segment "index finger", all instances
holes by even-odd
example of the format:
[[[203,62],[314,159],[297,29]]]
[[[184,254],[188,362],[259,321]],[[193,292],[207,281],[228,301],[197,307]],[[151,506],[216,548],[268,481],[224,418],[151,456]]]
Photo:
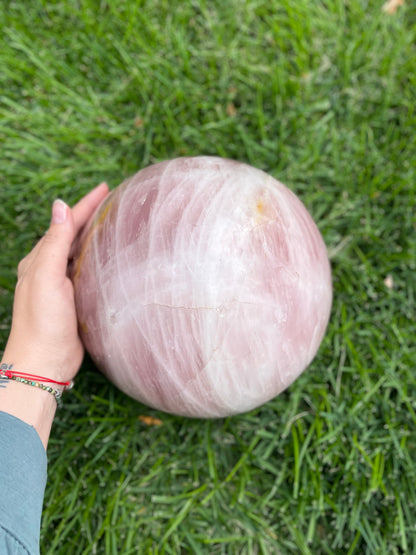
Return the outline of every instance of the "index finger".
[[[105,183],[101,183],[73,206],[72,211],[76,235],[87,222],[104,198],[108,195],[109,191],[108,185]]]

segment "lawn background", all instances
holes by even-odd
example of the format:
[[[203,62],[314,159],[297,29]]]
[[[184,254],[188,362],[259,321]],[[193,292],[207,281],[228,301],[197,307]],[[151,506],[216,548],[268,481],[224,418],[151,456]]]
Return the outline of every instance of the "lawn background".
[[[157,412],[129,400],[96,372],[88,360],[56,417],[49,448],[49,479],[45,497],[41,554],[237,554],[416,553],[416,358],[415,354],[416,152],[416,5],[410,1],[388,14],[379,1],[337,0],[128,0],[28,0],[0,3],[0,340],[4,345],[9,329],[17,263],[47,228],[52,200],[60,196],[71,204],[104,179],[113,187],[139,169],[154,162],[183,155],[218,155],[245,161],[274,175],[297,193],[313,215],[326,241],[333,269],[334,300],[330,326],[318,355],[306,373],[278,398],[249,414],[213,421],[192,421]],[[139,417],[148,414],[163,421],[161,426],[145,424]]]

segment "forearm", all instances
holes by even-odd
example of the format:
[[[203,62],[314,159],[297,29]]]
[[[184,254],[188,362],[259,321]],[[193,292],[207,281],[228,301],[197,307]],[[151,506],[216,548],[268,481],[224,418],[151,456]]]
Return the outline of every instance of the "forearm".
[[[21,383],[8,379],[2,379],[0,382],[0,410],[18,418],[24,422],[34,427],[38,434],[46,450],[52,424],[54,418],[57,405],[56,400],[52,394],[36,387]],[[2,363],[11,363],[13,362],[4,360]]]

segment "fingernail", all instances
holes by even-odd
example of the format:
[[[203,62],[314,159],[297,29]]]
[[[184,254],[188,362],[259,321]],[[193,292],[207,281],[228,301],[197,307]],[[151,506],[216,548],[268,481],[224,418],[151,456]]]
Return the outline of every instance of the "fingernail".
[[[54,201],[52,208],[52,223],[55,224],[60,224],[65,222],[67,215],[67,213],[68,207],[65,202],[60,199],[58,199]]]

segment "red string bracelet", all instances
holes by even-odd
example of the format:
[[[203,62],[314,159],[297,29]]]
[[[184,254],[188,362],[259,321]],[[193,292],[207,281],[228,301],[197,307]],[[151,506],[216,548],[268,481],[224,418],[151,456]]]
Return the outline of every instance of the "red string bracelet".
[[[13,364],[8,365],[4,363],[0,365],[0,377],[1,375],[10,379],[14,377],[20,377],[26,379],[34,379],[46,383],[51,383],[62,386],[66,388],[70,388],[73,383],[72,381],[62,382],[36,375],[22,372],[12,371]]]
[[[71,381],[65,382],[61,382],[48,378],[32,374],[21,372],[17,372],[9,370],[1,370],[1,374],[8,378],[17,377],[21,377],[27,379],[34,379],[46,383],[51,383],[62,386],[68,387],[71,385]]]

